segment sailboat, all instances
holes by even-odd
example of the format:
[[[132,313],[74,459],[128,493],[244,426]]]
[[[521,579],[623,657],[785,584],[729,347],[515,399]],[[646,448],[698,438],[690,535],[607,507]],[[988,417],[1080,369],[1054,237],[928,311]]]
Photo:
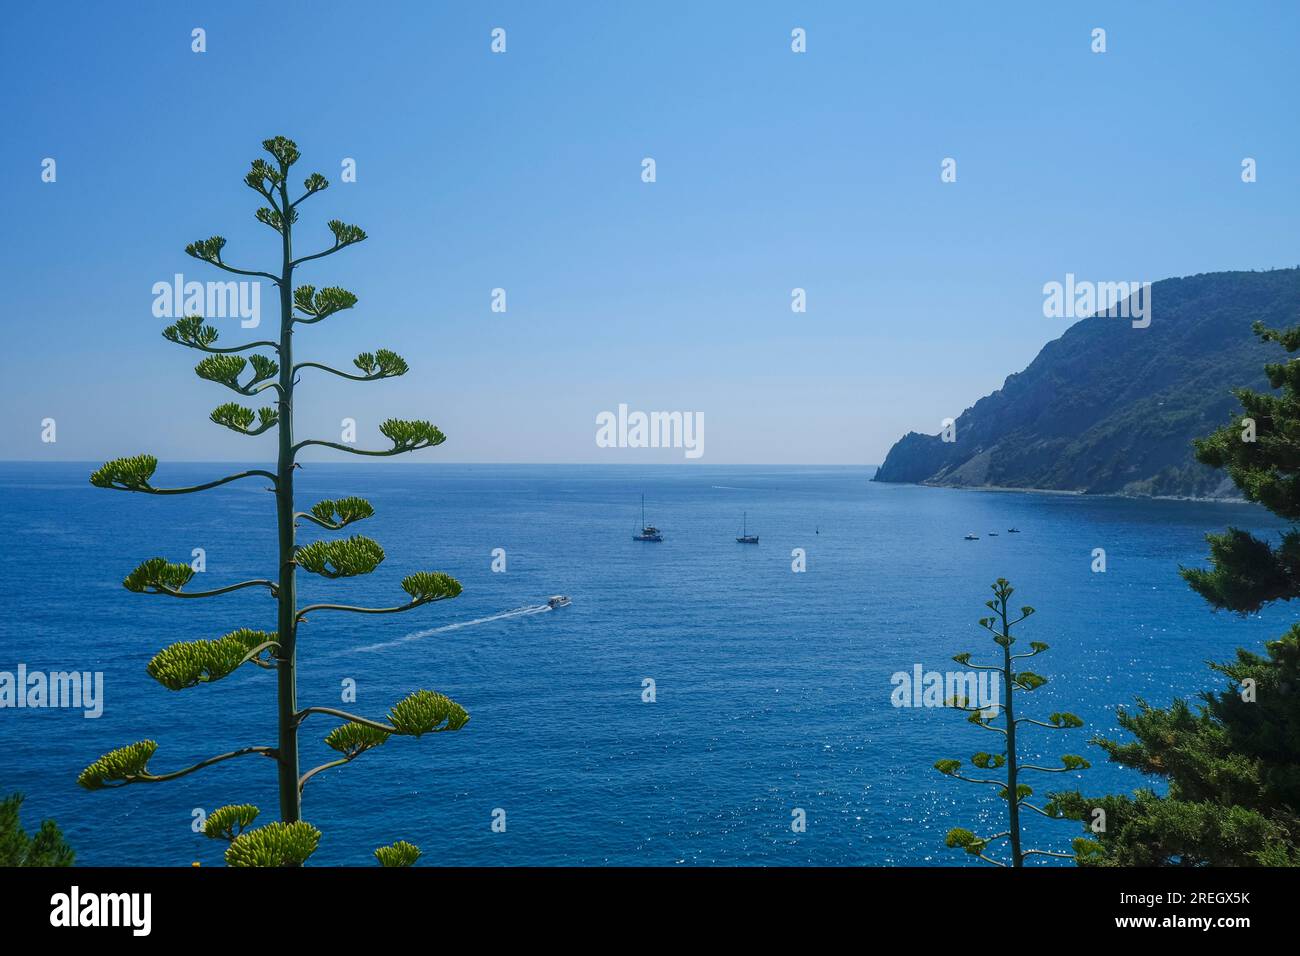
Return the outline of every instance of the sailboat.
[[[662,542],[663,538],[661,532],[655,527],[645,523],[644,495],[642,495],[642,525],[640,533],[634,533],[632,540],[650,542]]]
[[[759,541],[759,535],[747,535],[747,513],[744,513],[742,525],[742,535],[736,538],[737,543],[750,544],[758,545]]]

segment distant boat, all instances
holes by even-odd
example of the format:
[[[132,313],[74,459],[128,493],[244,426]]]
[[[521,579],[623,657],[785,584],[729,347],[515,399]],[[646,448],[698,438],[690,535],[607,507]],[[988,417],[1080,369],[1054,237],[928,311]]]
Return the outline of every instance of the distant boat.
[[[567,595],[556,595],[549,598],[547,602],[547,606],[553,609],[566,606],[572,603],[570,599]]]
[[[968,541],[975,540],[979,540],[979,536],[973,533],[969,533],[963,538]]]
[[[987,532],[988,536],[998,536],[998,532]]]
[[[737,543],[750,544],[758,545],[759,541],[759,535],[747,535],[747,513],[745,513],[742,522],[742,535],[736,538]]]
[[[1008,529],[1008,533],[1021,533],[1018,528],[1013,527]]]
[[[644,495],[642,495],[642,525],[640,533],[633,535],[633,540],[649,542],[662,542],[663,538],[661,532],[655,527],[645,523]]]

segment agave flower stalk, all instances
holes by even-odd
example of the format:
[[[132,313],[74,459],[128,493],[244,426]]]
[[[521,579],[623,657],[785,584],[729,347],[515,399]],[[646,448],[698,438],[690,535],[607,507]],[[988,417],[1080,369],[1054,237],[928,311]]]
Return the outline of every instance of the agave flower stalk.
[[[216,809],[207,819],[206,835],[231,843],[225,859],[234,866],[299,866],[314,852],[321,833],[302,820],[303,787],[319,773],[348,763],[392,737],[458,731],[470,717],[458,703],[430,690],[417,690],[392,706],[384,722],[328,707],[300,707],[296,687],[299,626],[318,610],[387,615],[457,597],[462,587],[453,577],[437,572],[417,571],[401,581],[408,600],[392,606],[366,607],[329,603],[298,607],[297,574],[301,571],[332,579],[370,574],[387,557],[381,545],[362,535],[297,544],[296,531],[301,520],[334,532],[375,514],[369,501],[352,496],[320,501],[305,511],[297,510],[294,482],[299,452],[314,445],[359,455],[390,456],[436,447],[446,436],[429,421],[388,419],[379,428],[392,447],[370,451],[319,439],[295,440],[294,393],[303,370],[321,370],[351,381],[369,382],[406,374],[409,366],[399,354],[382,347],[355,357],[356,374],[314,361],[294,362],[295,331],[355,307],[358,297],[343,288],[295,284],[296,270],[367,239],[364,230],[334,219],[327,223],[334,242],[323,250],[295,258],[293,238],[301,204],[330,185],[318,172],[305,178],[303,195],[290,199],[289,175],[300,154],[294,142],[279,136],[262,143],[271,160],[257,159],[243,181],[266,201],[254,217],[280,234],[281,258],[277,271],[240,268],[224,259],[226,239],[216,236],[188,244],[185,253],[223,271],[270,281],[277,287],[280,313],[278,338],[218,347],[219,331],[200,316],[184,316],[162,331],[167,340],[205,354],[194,370],[199,377],[243,396],[268,402],[255,410],[235,401],[220,404],[209,416],[212,422],[247,436],[277,431],[276,470],[252,469],[187,487],[157,487],[152,480],[159,461],[151,454],[109,460],[89,478],[96,487],[163,496],[195,493],[247,478],[266,478],[275,497],[279,563],[266,577],[201,591],[187,590],[194,573],[188,564],[149,558],[127,576],[123,585],[132,592],[183,598],[210,598],[246,588],[262,588],[275,603],[274,631],[241,627],[219,638],[180,642],[160,650],[148,664],[148,673],[169,690],[180,691],[225,679],[246,664],[277,671],[277,725],[275,742],[248,745],[173,771],[155,772],[148,767],[158,745],[147,739],[113,750],[91,763],[78,778],[81,786],[94,790],[174,779],[234,758],[258,754],[274,761],[278,779],[280,820],[252,829],[259,808],[237,803]],[[324,740],[341,756],[303,773],[299,757],[299,727],[312,713],[342,721]],[[410,866],[420,855],[419,848],[400,840],[374,853],[381,866]]]
[[[1028,653],[1012,654],[1011,649],[1017,640],[1011,631],[1035,613],[1033,607],[1022,606],[1019,617],[1013,618],[1008,605],[1014,589],[1006,579],[1000,578],[991,587],[994,597],[985,604],[994,615],[979,619],[979,625],[993,635],[994,642],[1001,648],[1001,664],[973,664],[970,652],[954,655],[954,661],[969,669],[1000,672],[1005,696],[1004,702],[974,703],[959,697],[948,700],[945,706],[969,713],[968,722],[981,729],[1001,736],[1003,749],[993,752],[980,751],[971,756],[971,763],[978,771],[994,775],[975,777],[963,772],[961,760],[943,758],[934,764],[935,769],[949,777],[969,783],[994,786],[1007,805],[1007,830],[979,837],[966,828],[951,828],[944,841],[949,848],[960,848],[986,862],[1000,866],[1022,867],[1027,856],[1040,856],[1073,859],[1074,855],[1039,849],[1025,849],[1022,843],[1021,810],[1028,810],[1050,818],[1063,819],[1063,813],[1054,800],[1041,807],[1029,802],[1034,788],[1021,782],[1021,774],[1032,772],[1053,774],[1073,772],[1091,766],[1087,760],[1075,754],[1062,755],[1060,768],[1022,763],[1018,748],[1018,731],[1023,724],[1061,731],[1083,726],[1083,721],[1069,712],[1052,713],[1047,722],[1016,715],[1015,698],[1017,692],[1031,693],[1049,682],[1045,677],[1028,670],[1017,670],[1017,662],[1047,652],[1048,644],[1031,641]],[[989,854],[993,846],[1006,841],[1007,858],[1001,859]]]

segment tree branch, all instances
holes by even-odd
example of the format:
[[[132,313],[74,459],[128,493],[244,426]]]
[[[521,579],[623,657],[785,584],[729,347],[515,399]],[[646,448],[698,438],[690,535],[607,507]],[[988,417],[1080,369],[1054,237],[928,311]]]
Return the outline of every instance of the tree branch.
[[[173,495],[193,493],[215,487],[247,477],[259,476],[267,478],[278,484],[277,476],[272,472],[264,470],[249,470],[240,473],[195,486],[163,489],[150,486],[134,487],[126,487],[118,485],[107,485],[99,486],[110,489],[160,495]]]
[[[351,722],[360,724],[395,735],[400,735],[400,731],[394,726],[371,720],[337,709],[329,707],[312,706],[297,712],[294,716],[296,724],[300,725],[309,714],[316,713],[330,715]]]
[[[267,340],[257,341],[238,346],[225,348],[218,348],[187,342],[177,339],[168,339],[186,347],[212,354],[225,354],[234,353],[256,348],[270,348],[279,351],[279,346],[277,342]]]
[[[235,274],[260,277],[265,278],[273,282],[278,286],[281,282],[281,278],[267,272],[252,270],[244,270],[226,264],[218,254],[216,257],[208,258],[197,256],[201,261],[207,262],[225,271]]]
[[[1061,725],[1051,724],[1025,717],[1015,719],[1015,724],[1026,723],[1050,729],[1076,729],[1063,724]]]
[[[322,520],[310,512],[296,512],[293,516],[295,521],[300,518],[306,519],[319,526],[328,530],[340,530],[346,525]]]
[[[298,259],[292,261],[291,267],[296,267],[301,264],[330,255],[354,243],[336,243],[334,246],[321,252]]]
[[[327,447],[357,455],[377,457],[386,457],[421,450],[430,447],[435,447],[431,444],[424,444],[412,447],[403,447],[380,451],[358,449],[338,443],[320,440],[304,440],[294,445],[291,452],[295,455],[304,447],[312,445]]]
[[[413,601],[405,605],[383,608],[368,608],[334,604],[322,604],[310,605],[300,610],[295,617],[297,622],[303,621],[308,613],[321,610],[334,610],[368,614],[382,614],[403,612],[427,604],[446,599],[440,597]]]
[[[1006,780],[987,780],[972,778],[968,778],[954,773],[948,775],[955,779],[978,784],[987,784],[1006,787]]]
[[[378,373],[366,375],[358,375],[315,362],[305,362],[294,365],[293,370],[296,375],[299,370],[306,368],[316,368],[326,371],[343,378],[355,381],[372,381],[391,376]]]
[[[299,778],[298,784],[299,794],[301,795],[306,783],[314,776],[322,771],[349,763],[356,755],[342,758],[318,766],[310,770]]]
[[[153,592],[142,592],[146,593],[160,593],[181,598],[203,598],[215,596],[241,589],[258,586],[266,586],[274,597],[278,594],[278,586],[276,582],[264,579],[255,579],[208,591],[192,592],[182,592],[159,584]]]
[[[160,775],[146,774],[130,777],[118,783],[102,783],[103,788],[114,788],[128,785],[132,783],[145,783],[160,782],[179,778],[211,765],[230,759],[252,754],[260,754],[278,760],[278,752],[276,748],[265,746],[250,746],[209,758],[184,769]]]

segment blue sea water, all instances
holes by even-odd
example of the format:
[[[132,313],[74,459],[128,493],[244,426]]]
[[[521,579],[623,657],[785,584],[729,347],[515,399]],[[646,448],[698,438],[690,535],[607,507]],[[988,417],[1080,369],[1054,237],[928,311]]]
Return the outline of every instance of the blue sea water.
[[[1029,732],[1028,751],[1048,761],[1067,751],[1094,759],[1092,770],[1034,781],[1041,789],[1130,790],[1145,781],[1106,762],[1087,736],[1118,734],[1113,710],[1139,696],[1158,704],[1220,685],[1204,661],[1229,659],[1238,645],[1256,648],[1290,624],[1285,607],[1247,618],[1214,613],[1178,578],[1178,566],[1204,562],[1204,533],[1233,524],[1266,531],[1279,523],[1255,506],[959,491],[870,483],[870,468],[357,465],[308,464],[298,478],[301,502],[353,494],[368,497],[378,515],[353,529],[381,541],[388,558],[371,577],[332,582],[302,574],[302,599],[383,606],[404,601],[398,581],[413,569],[446,570],[465,585],[460,598],[392,616],[317,613],[300,631],[300,704],[332,705],[378,718],[409,690],[429,686],[458,700],[473,717],[460,733],[397,739],[307,783],[303,816],[324,831],[315,864],[370,864],[372,848],[402,838],[421,845],[430,864],[682,864],[965,865],[969,858],[942,845],[948,828],[1000,829],[993,790],[946,779],[931,768],[935,759],[992,749],[986,734],[949,709],[892,707],[893,673],[958,669],[949,658],[964,649],[987,661],[995,645],[977,625],[993,579],[1005,575],[1037,610],[1020,635],[1052,646],[1033,666],[1052,682],[1018,704],[1031,717],[1069,709],[1087,721],[1085,730]],[[0,669],[103,671],[105,713],[92,720],[73,710],[0,710],[0,791],[26,792],[25,820],[56,817],[83,864],[219,865],[222,847],[191,830],[196,810],[249,801],[276,818],[275,766],[256,755],[225,762],[176,781],[91,793],[74,784],[79,770],[104,751],[146,737],[160,744],[150,768],[161,773],[240,746],[275,743],[275,675],[249,666],[215,684],[171,693],[144,673],[155,650],[174,641],[216,637],[236,627],[274,628],[271,598],[251,589],[200,602],[127,593],[119,582],[143,558],[207,552],[203,588],[274,574],[274,502],[257,478],[188,497],[163,498],[92,489],[86,464],[0,464],[0,499],[8,516]],[[238,470],[226,464],[163,464],[156,483],[184,485]],[[1078,834],[1073,823],[1029,819],[1030,844],[1060,851]],[[331,759],[322,741],[334,720],[314,715],[303,726],[303,769]],[[662,544],[633,542],[642,493]],[[759,547],[736,544],[744,511]],[[557,592],[572,596],[572,607],[537,610]],[[792,572],[792,549],[806,550],[807,572]],[[494,548],[506,549],[507,572],[491,571]],[[1106,549],[1106,573],[1091,571],[1094,548]],[[357,703],[340,703],[344,681],[356,681]],[[791,831],[794,809],[806,811],[806,833]],[[644,679],[654,679],[657,700],[643,703]],[[505,833],[491,829],[496,809],[505,810]]]

